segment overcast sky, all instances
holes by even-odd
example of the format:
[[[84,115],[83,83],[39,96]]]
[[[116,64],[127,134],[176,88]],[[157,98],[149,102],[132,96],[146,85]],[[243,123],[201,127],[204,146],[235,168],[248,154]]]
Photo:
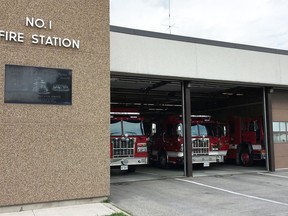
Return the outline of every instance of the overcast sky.
[[[169,34],[171,29],[171,34],[188,36],[229,42],[267,47],[288,50],[288,0],[170,0],[170,25],[172,26],[169,30],[169,0],[110,0],[110,24],[113,25],[165,33]]]

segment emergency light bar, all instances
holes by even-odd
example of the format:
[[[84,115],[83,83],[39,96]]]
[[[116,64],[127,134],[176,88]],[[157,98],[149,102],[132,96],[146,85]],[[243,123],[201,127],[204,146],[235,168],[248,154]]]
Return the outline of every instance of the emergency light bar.
[[[210,120],[211,116],[209,115],[191,115],[191,117],[198,118],[209,118]]]
[[[197,120],[210,121],[211,117],[210,115],[191,115],[191,118],[194,118],[194,120]]]
[[[209,118],[210,120],[211,116],[209,115],[192,115],[189,117],[198,118]],[[178,115],[181,117],[182,117],[182,115]]]
[[[211,116],[209,115],[190,115],[191,118],[193,118],[193,120],[197,120],[210,121],[211,120]],[[179,116],[182,117],[182,115]]]
[[[134,112],[110,112],[111,115],[140,115],[140,113]]]

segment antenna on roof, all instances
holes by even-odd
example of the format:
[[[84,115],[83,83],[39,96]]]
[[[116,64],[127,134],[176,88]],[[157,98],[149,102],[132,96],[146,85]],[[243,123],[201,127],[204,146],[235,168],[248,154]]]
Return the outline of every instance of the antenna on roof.
[[[172,30],[171,30],[173,26],[174,28],[175,24],[171,24],[171,3],[170,5],[171,1],[170,3],[171,0],[168,0],[169,14],[168,16],[169,20],[169,24],[167,30],[169,30],[169,34],[173,33],[172,32]]]

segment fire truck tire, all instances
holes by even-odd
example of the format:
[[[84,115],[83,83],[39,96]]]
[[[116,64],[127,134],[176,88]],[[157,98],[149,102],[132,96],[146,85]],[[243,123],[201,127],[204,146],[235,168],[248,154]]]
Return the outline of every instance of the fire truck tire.
[[[244,149],[244,147],[240,149],[239,157],[241,165],[246,166],[252,166],[253,164],[253,156],[250,152],[248,148],[249,147],[245,147]]]
[[[159,160],[158,160],[160,168],[165,169],[168,167],[167,158],[167,156],[165,152],[161,152],[159,155]]]

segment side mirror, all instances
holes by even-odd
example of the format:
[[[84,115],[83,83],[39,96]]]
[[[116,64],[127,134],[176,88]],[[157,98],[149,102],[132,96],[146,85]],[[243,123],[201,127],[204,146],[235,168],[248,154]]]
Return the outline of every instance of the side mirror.
[[[223,131],[224,134],[222,135],[227,136],[227,129],[225,125],[224,124]]]
[[[182,136],[182,125],[180,124],[178,124],[177,128],[177,132],[176,130],[178,136]]]
[[[156,133],[156,124],[154,123],[152,123],[151,131],[151,135],[157,134]]]

